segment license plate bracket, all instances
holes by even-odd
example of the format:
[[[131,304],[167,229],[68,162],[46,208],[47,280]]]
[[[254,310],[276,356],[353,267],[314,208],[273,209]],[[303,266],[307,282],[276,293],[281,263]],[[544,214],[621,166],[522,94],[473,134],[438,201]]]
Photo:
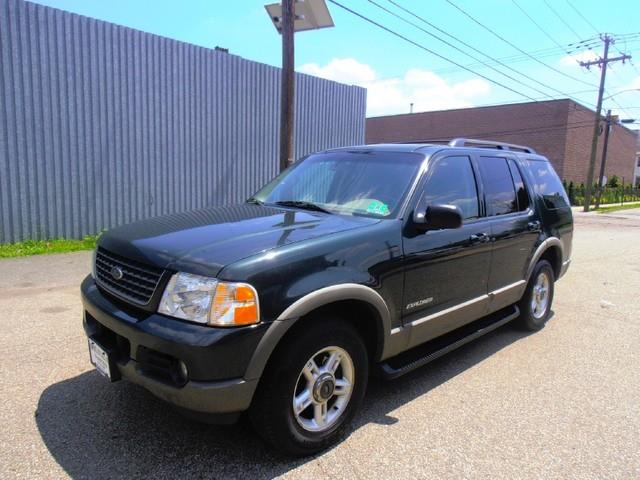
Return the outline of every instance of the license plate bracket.
[[[88,344],[91,363],[96,367],[97,371],[111,382],[113,382],[119,379],[119,372],[113,360],[112,355],[109,351],[93,339],[89,337]]]

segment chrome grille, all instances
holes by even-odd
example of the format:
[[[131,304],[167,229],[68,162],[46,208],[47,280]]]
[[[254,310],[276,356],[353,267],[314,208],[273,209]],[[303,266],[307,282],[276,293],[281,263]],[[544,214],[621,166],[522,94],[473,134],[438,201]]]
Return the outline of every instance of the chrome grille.
[[[139,305],[148,305],[161,279],[163,270],[125,258],[99,247],[96,254],[95,272],[99,285],[113,294],[131,303]]]

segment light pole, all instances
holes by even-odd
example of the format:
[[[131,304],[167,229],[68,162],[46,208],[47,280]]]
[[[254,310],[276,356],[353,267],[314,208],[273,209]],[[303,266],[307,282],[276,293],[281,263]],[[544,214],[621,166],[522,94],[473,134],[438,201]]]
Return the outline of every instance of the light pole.
[[[294,162],[294,126],[295,104],[295,75],[294,66],[295,62],[294,47],[294,40],[295,32],[330,27],[334,26],[329,10],[324,0],[284,0],[280,3],[264,5],[275,27],[282,37],[281,103],[279,171],[283,171]]]

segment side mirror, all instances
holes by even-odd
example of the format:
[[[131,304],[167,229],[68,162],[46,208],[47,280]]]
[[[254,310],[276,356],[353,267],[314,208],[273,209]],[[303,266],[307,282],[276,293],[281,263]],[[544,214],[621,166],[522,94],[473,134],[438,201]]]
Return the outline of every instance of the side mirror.
[[[424,231],[428,230],[451,229],[461,228],[463,222],[461,209],[454,205],[435,205],[425,206],[420,203],[415,209],[413,217],[414,223],[418,229]]]

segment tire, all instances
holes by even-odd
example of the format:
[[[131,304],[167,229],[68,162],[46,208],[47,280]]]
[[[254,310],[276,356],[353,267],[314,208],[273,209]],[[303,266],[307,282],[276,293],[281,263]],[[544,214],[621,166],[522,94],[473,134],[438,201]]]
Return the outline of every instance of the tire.
[[[310,319],[294,331],[277,350],[265,369],[249,412],[249,417],[257,433],[271,446],[282,453],[292,456],[307,456],[328,448],[342,437],[348,424],[362,403],[366,388],[369,369],[367,351],[362,339],[353,326],[337,318],[329,319],[325,318]],[[297,416],[294,410],[294,396],[301,400],[297,404],[304,407]],[[334,359],[333,366],[337,365],[332,381],[329,365],[329,359]],[[312,358],[317,368],[309,368]],[[316,422],[316,412],[324,424]]]
[[[555,277],[553,269],[550,263],[545,260],[540,260],[535,266],[524,294],[518,305],[520,309],[521,314],[516,323],[519,328],[528,331],[537,331],[543,328],[547,321],[551,313],[551,307],[553,302]]]

